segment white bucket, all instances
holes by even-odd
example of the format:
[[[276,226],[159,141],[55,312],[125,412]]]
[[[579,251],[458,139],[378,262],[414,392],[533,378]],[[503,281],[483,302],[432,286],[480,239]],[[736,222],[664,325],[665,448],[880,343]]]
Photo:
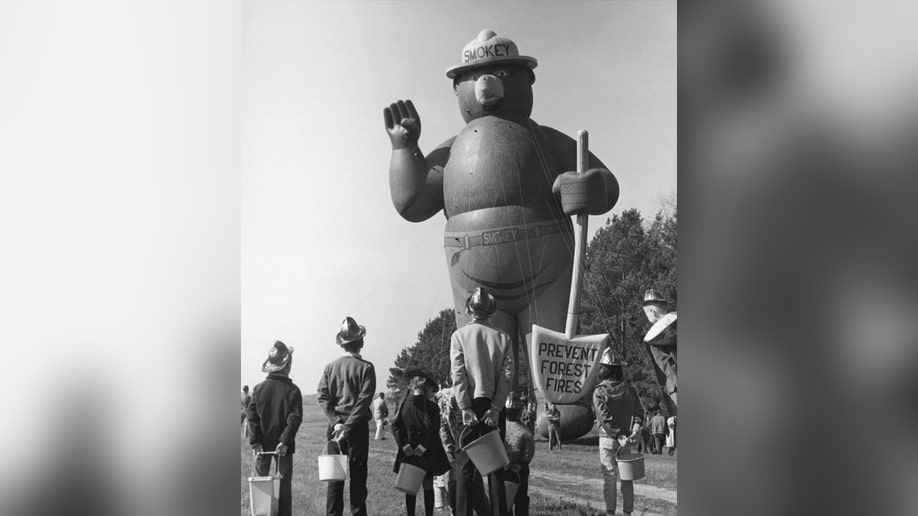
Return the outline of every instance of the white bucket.
[[[509,481],[505,481],[505,487],[507,510],[509,511],[512,507],[515,500],[516,495],[520,487],[520,484],[515,482]]]
[[[263,477],[248,477],[248,481],[250,490],[250,507],[252,516],[276,516],[278,512],[278,504],[280,484],[280,477],[265,476]]]
[[[468,455],[482,476],[486,476],[504,467],[509,464],[509,459],[504,445],[498,431],[491,431],[464,446],[463,449]]]
[[[251,516],[276,516],[278,512],[278,503],[281,477],[278,472],[279,466],[277,459],[275,457],[275,471],[274,475],[262,476],[254,476],[248,477],[249,488],[250,492],[250,504]],[[274,452],[262,452],[255,455],[274,455]]]
[[[644,455],[640,454],[628,454],[616,458],[620,480],[638,480],[644,478],[645,474],[644,461]]]
[[[407,463],[407,461],[411,457],[407,457],[400,463],[398,475],[396,480],[395,489],[409,495],[417,495],[421,487],[424,478],[426,474],[426,468],[417,466]],[[418,463],[424,463],[423,459],[418,459]]]
[[[329,441],[325,449],[323,454],[318,456],[319,477],[320,481],[342,481],[347,478],[348,470],[348,456],[340,453],[340,448],[336,441]],[[338,449],[338,453],[334,454],[329,454],[329,448],[333,443]]]

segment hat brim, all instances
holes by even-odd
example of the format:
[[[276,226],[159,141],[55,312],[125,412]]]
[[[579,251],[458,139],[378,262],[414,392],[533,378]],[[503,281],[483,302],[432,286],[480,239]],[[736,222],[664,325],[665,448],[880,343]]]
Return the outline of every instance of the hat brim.
[[[534,58],[527,56],[509,56],[505,57],[496,57],[477,60],[473,62],[452,66],[445,71],[448,78],[453,79],[458,75],[470,69],[486,66],[504,64],[521,64],[526,66],[530,69],[534,69],[538,65],[538,61]]]
[[[418,376],[425,378],[425,385],[429,385],[433,387],[438,391],[441,390],[439,386],[433,378],[427,373],[423,371],[414,369],[413,370],[409,370],[404,373],[404,377],[409,379]]]
[[[466,315],[471,317],[486,318],[491,318],[497,311],[496,307],[496,303],[492,303],[491,310],[485,311],[477,311],[473,309],[467,304],[466,311]]]
[[[347,335],[340,331],[336,337],[336,343],[340,346],[363,339],[366,334],[366,330],[364,326],[358,324],[359,331],[354,335]]]
[[[281,370],[287,366],[290,362],[291,358],[294,348],[288,346],[288,353],[284,359],[280,364],[271,364],[270,359],[266,359],[262,367],[262,371],[266,373],[272,373]]]

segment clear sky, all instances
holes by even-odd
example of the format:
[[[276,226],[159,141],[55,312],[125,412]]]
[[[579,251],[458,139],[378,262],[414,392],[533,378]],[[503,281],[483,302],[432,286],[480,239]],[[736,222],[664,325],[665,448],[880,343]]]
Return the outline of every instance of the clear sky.
[[[425,323],[452,304],[441,238],[446,219],[440,214],[422,223],[408,223],[393,210],[388,187],[389,141],[384,128],[382,108],[399,99],[412,99],[422,120],[421,149],[426,153],[464,126],[445,69],[458,63],[462,48],[486,27],[515,41],[521,54],[538,58],[532,119],[574,137],[580,128],[590,131],[590,148],[618,177],[622,196],[610,215],[635,207],[648,219],[659,210],[658,198],[676,196],[676,2],[394,2],[242,2],[242,219],[241,223],[242,281],[241,381],[252,386],[265,376],[259,369],[275,339],[295,347],[292,377],[306,395],[314,393],[324,364],[341,353],[333,338],[346,314],[368,328],[363,356],[376,364],[379,389],[383,391],[389,368],[401,349],[414,343]],[[603,224],[607,215],[590,219],[591,233]]]

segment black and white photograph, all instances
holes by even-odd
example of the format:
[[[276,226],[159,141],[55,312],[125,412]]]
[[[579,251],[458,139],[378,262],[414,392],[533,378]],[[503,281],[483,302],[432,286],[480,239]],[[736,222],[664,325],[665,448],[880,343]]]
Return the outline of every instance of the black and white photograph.
[[[594,513],[677,514],[676,386],[677,226],[676,108],[676,2],[466,3],[367,2],[363,3],[252,3],[244,4],[242,24],[242,384],[255,388],[243,424],[255,429],[241,447],[243,513],[258,514],[259,489],[250,478],[270,478],[275,466],[252,458],[253,451],[274,452],[280,438],[295,449],[291,488],[280,483],[279,514],[501,514]],[[258,396],[279,381],[261,369],[277,341],[293,350],[285,380],[300,388],[303,405],[275,415],[276,401]],[[438,471],[428,449],[418,465],[407,447],[429,446],[415,431],[446,449],[446,471]],[[417,427],[409,405],[436,401],[438,421]],[[340,446],[348,457],[340,479],[322,467]],[[389,429],[380,428],[370,405],[379,398],[389,407]],[[359,350],[345,349],[339,337],[356,334],[361,334]],[[408,490],[400,484],[411,466],[423,473]],[[435,395],[412,389],[419,377],[434,385]],[[479,442],[494,428],[494,442]],[[559,416],[549,423],[549,404]],[[549,430],[559,439],[549,447]]]
[[[27,516],[266,515],[635,515],[916,514],[918,451],[915,247],[918,60],[914,6],[902,0],[725,1],[625,0],[522,1],[288,0],[37,1],[0,3],[0,391],[3,397],[0,514]],[[685,349],[677,371],[677,334]]]

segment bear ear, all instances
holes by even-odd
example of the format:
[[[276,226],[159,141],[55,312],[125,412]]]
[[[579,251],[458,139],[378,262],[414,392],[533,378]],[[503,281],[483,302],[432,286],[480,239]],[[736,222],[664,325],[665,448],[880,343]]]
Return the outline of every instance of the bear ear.
[[[533,71],[532,70],[527,68],[527,73],[528,71],[530,85],[534,84],[535,80],[535,76]]]
[[[458,87],[459,82],[458,77],[453,81],[453,87],[454,93],[457,97],[459,96]]]

